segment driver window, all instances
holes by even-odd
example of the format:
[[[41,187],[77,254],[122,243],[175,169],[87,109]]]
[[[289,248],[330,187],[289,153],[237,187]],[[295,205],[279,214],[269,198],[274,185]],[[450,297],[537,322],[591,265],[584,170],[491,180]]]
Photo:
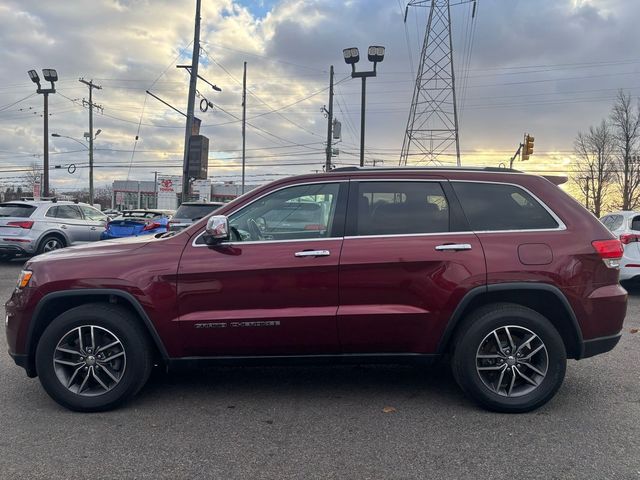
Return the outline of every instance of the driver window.
[[[331,236],[331,229],[335,212],[339,187],[339,183],[323,183],[289,187],[272,193],[252,203],[229,217],[229,222],[232,233],[232,241],[273,241],[284,240],[326,238]]]

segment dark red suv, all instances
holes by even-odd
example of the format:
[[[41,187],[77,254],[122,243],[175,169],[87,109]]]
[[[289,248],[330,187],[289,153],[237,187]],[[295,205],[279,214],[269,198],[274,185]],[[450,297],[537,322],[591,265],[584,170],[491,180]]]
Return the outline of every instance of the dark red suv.
[[[562,181],[503,169],[368,169],[346,168],[328,173],[287,178],[250,192],[183,231],[70,248],[33,258],[26,264],[17,288],[6,305],[6,327],[10,353],[31,378],[38,375],[45,390],[59,403],[73,410],[90,411],[110,409],[136,393],[145,383],[155,361],[169,367],[213,361],[276,361],[302,359],[329,359],[337,361],[430,361],[449,355],[456,380],[468,395],[489,409],[512,412],[529,411],[547,402],[562,384],[567,358],[580,359],[611,350],[618,342],[626,310],[627,293],[618,283],[618,264],[623,247],[599,221],[557,186]]]

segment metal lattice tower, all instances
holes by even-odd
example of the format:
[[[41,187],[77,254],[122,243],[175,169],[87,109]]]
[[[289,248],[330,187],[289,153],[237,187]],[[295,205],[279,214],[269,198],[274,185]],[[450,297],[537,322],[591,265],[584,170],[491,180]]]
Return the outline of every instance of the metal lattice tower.
[[[451,31],[450,0],[411,0],[407,6],[424,6],[430,2],[430,7],[412,101],[400,158],[399,165],[440,163],[443,156],[450,160],[454,155],[460,166],[460,155],[458,125]]]

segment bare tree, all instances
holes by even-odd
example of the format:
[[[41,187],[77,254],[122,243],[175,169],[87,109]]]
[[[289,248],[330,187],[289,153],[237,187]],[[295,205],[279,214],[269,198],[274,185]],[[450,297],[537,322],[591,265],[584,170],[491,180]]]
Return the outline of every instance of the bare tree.
[[[604,119],[599,125],[590,127],[587,133],[578,133],[574,143],[574,150],[577,157],[577,162],[574,174],[574,180],[585,198],[585,204],[598,218],[601,216],[605,200],[611,184],[616,178],[616,165],[614,157],[616,142],[611,129]]]
[[[640,205],[640,166],[635,155],[638,139],[640,135],[640,103],[633,109],[631,95],[620,90],[617,95],[616,100],[610,115],[612,128],[616,140],[617,160],[617,180],[618,190],[622,197],[620,206],[624,210],[632,210]]]
[[[33,193],[34,189],[35,182],[40,178],[41,172],[41,168],[38,163],[34,161],[30,164],[29,169],[24,175],[22,181],[26,187],[29,192]]]

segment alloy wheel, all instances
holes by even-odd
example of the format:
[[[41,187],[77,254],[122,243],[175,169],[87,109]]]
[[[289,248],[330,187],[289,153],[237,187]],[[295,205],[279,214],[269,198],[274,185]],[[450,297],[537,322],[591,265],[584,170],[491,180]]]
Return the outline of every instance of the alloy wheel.
[[[484,337],[476,353],[476,369],[479,376],[485,386],[498,395],[509,397],[520,397],[533,391],[541,384],[547,374],[549,363],[547,348],[541,338],[530,330],[520,326],[511,325],[497,328]]]
[[[63,247],[62,243],[59,239],[55,238],[50,238],[44,243],[43,248],[43,252],[48,252],[59,249]]]
[[[98,396],[110,391],[118,385],[123,377],[126,367],[126,354],[123,344],[114,333],[102,327],[94,325],[85,325],[75,328],[66,333],[58,343],[55,349],[53,361],[55,372],[60,383],[68,390],[76,394],[84,396]]]

